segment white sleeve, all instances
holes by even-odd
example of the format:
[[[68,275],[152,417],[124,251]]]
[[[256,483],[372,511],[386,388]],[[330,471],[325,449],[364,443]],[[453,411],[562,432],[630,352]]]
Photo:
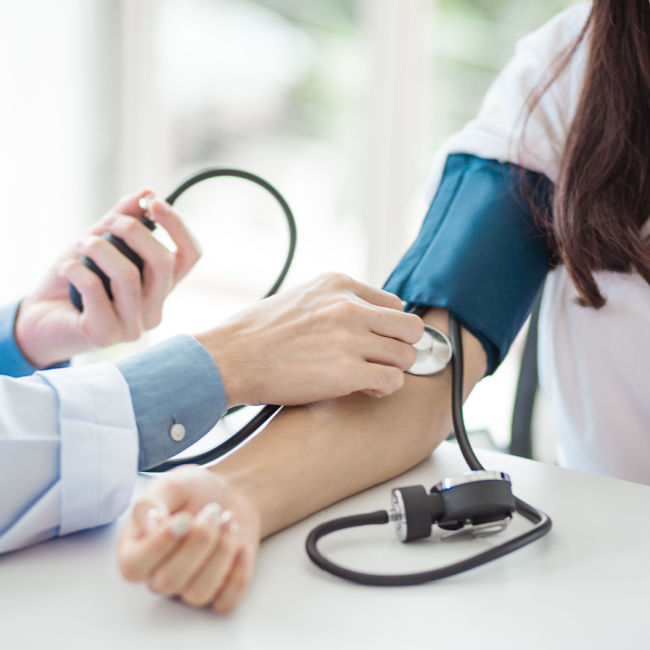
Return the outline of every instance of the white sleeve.
[[[23,379],[0,377],[0,554],[52,537],[112,522],[128,505],[137,470],[138,454],[137,428],[128,386],[120,371],[111,364],[97,364],[92,366],[44,371]]]

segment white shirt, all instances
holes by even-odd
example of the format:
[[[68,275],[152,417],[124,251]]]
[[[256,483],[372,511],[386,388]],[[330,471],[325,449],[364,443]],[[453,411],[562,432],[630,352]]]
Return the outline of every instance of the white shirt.
[[[650,330],[650,286],[637,274],[599,272],[594,276],[608,303],[598,310],[578,306],[575,301],[577,293],[563,265],[550,272],[546,283],[539,323],[539,368],[541,389],[550,406],[560,443],[559,458],[562,464],[578,469],[650,484],[650,400],[647,395],[650,349],[645,338]],[[477,118],[447,141],[435,159],[429,191],[430,198],[437,188],[445,160],[450,153],[467,153],[504,162],[513,162],[556,181],[566,138],[581,92],[588,49],[588,38],[583,41],[568,65],[543,96],[526,123],[524,119],[529,94],[547,79],[551,64],[582,30],[591,8],[591,3],[582,2],[557,15],[548,23],[519,42],[514,56],[487,93]]]

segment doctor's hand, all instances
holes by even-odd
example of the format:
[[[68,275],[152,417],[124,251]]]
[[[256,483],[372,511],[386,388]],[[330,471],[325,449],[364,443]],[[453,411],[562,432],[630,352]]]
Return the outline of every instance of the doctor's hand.
[[[180,597],[187,604],[197,607],[211,606],[217,612],[230,612],[241,599],[251,579],[258,551],[261,532],[260,517],[255,507],[212,471],[195,466],[184,466],[150,482],[119,535],[117,545],[118,563],[123,576],[131,582],[146,582],[151,590],[164,595]]]
[[[395,295],[366,285],[340,274],[328,274],[297,288],[268,298],[238,314],[221,326],[195,337],[207,348],[221,371],[229,407],[241,404],[269,404],[294,405],[340,397],[359,390],[378,397],[393,393],[403,385],[405,372],[417,358],[413,345],[423,335],[423,322],[416,315],[404,313],[402,303]]]
[[[36,368],[43,368],[67,359],[75,354],[119,342],[135,340],[145,331],[160,323],[164,300],[170,291],[198,260],[201,254],[199,246],[180,218],[166,202],[156,199],[151,205],[149,216],[169,233],[177,248],[170,252],[138,219],[144,214],[138,203],[140,198],[151,191],[147,189],[123,198],[70,250],[59,261],[36,290],[21,303],[15,325],[16,342],[27,360]],[[144,260],[142,279],[136,266],[100,235],[108,232],[122,239]],[[81,256],[86,256],[94,261],[110,279],[114,300],[110,300],[99,277],[81,262]],[[84,309],[81,313],[71,304],[68,283],[73,284],[82,296]]]

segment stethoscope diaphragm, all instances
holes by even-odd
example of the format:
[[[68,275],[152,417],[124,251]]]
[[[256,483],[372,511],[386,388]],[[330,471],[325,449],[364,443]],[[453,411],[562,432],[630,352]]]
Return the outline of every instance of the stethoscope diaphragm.
[[[425,324],[424,328],[424,332],[420,340],[414,344],[417,353],[417,357],[414,363],[406,372],[410,374],[422,376],[435,374],[442,371],[449,363],[452,357],[452,345],[449,338],[441,331],[431,326]]]

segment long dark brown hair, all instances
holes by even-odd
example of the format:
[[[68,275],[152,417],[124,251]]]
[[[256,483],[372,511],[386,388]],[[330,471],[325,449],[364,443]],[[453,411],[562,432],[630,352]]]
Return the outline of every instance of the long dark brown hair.
[[[596,308],[606,304],[594,278],[594,271],[638,272],[650,285],[650,243],[643,239],[640,229],[650,216],[650,0],[594,0],[591,12],[584,30],[559,60],[553,75],[554,80],[566,65],[583,38],[589,38],[587,66],[580,98],[568,135],[554,192],[550,236],[556,259],[564,264],[579,293],[580,304]],[[551,80],[533,99],[528,115],[551,84]]]

